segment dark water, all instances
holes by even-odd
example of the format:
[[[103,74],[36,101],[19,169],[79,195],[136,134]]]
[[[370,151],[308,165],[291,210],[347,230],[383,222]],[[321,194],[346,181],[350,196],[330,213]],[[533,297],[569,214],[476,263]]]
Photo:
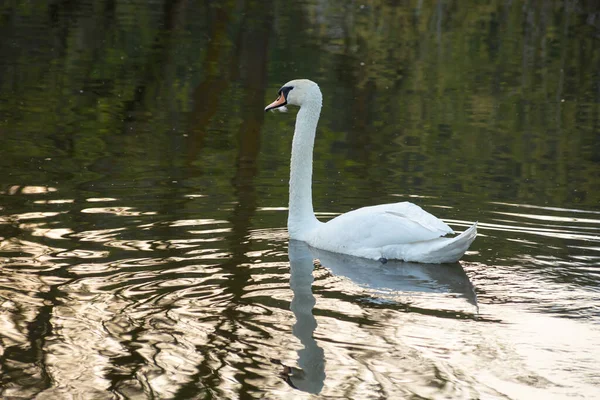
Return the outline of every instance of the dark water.
[[[308,398],[318,393],[324,398],[381,399],[426,398],[594,398],[600,384],[600,44],[600,6],[594,1],[405,1],[339,2],[74,0],[68,1],[5,1],[0,6],[0,398],[171,399]],[[326,98],[315,147],[314,205],[321,219],[358,207],[407,199],[438,215],[459,231],[477,219],[481,233],[459,265],[379,264],[316,251],[287,240],[287,183],[294,114],[263,114],[281,84],[300,76],[318,81]]]

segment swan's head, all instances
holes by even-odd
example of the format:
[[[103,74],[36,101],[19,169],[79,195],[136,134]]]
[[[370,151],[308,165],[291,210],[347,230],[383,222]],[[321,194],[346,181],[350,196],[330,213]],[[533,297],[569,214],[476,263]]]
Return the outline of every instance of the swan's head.
[[[291,105],[302,106],[311,102],[318,102],[319,106],[321,105],[322,97],[319,87],[316,83],[307,79],[297,79],[288,82],[279,89],[277,99],[266,107],[265,111],[273,110],[279,108],[285,109],[285,105]]]

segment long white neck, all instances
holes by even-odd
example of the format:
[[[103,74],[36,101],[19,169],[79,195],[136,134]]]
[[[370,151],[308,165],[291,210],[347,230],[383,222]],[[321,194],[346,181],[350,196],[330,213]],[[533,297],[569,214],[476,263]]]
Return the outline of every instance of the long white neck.
[[[306,235],[319,224],[314,214],[312,202],[312,180],[314,139],[322,105],[322,96],[318,88],[311,98],[302,105],[297,115],[292,146],[289,189],[289,204],[288,227],[290,238],[300,240],[306,240]]]

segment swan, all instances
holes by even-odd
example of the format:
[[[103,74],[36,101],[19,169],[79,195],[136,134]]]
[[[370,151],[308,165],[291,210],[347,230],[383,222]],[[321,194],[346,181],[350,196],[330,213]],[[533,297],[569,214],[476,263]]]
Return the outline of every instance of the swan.
[[[319,221],[314,214],[312,200],[312,185],[313,151],[316,130],[322,106],[322,94],[317,84],[309,79],[297,79],[284,84],[279,91],[277,99],[266,107],[264,112],[277,109],[284,111],[287,105],[300,106],[296,119],[291,155],[289,190],[288,230],[290,239],[302,241],[315,248],[385,262],[389,259],[425,263],[452,263],[458,261],[465,253],[477,235],[477,222],[456,237],[443,237],[455,233],[447,224],[411,202],[403,202],[364,207],[340,215],[326,222]]]

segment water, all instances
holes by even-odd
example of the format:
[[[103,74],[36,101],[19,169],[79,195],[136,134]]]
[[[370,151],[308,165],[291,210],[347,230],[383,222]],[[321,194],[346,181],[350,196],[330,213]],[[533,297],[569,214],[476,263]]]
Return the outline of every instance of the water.
[[[0,356],[0,396],[45,399],[68,398],[309,398],[317,393],[324,398],[384,399],[389,398],[598,398],[600,321],[600,10],[594,2],[374,2],[340,4],[324,1],[280,2],[105,1],[0,4]],[[318,251],[288,240],[286,231],[288,163],[295,114],[263,114],[283,82],[305,76],[319,82],[325,101],[315,148],[314,204],[321,220],[364,205],[410,200],[440,217],[460,232],[477,219],[480,234],[459,265],[380,264]]]

